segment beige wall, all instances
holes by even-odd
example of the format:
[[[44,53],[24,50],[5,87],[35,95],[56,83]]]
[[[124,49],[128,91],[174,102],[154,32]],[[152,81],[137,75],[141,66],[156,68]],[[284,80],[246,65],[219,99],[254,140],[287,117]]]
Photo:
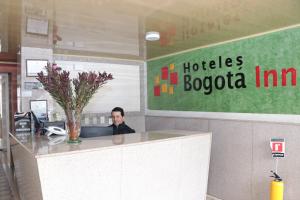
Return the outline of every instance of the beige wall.
[[[138,104],[134,110],[126,109],[125,105],[126,118],[126,122],[139,133],[145,131],[144,108],[145,96],[144,98],[145,89],[144,84],[145,80],[144,73],[144,62],[140,61],[128,60],[127,61],[109,58],[102,58],[61,55],[53,55],[52,49],[37,48],[29,47],[22,47],[21,58],[21,94],[20,98],[21,102],[21,111],[26,112],[30,110],[29,105],[31,100],[47,100],[48,108],[48,112],[50,120],[60,120],[64,118],[64,113],[60,107],[59,107],[48,93],[42,89],[25,90],[25,82],[38,82],[35,77],[30,77],[26,76],[26,59],[43,59],[47,60],[51,62],[54,60],[61,61],[67,61],[70,63],[86,62],[94,64],[100,63],[115,64],[119,64],[121,68],[123,64],[124,65],[133,65],[133,67],[139,66],[139,73],[135,74],[133,78],[138,80],[139,93]],[[91,108],[87,111],[84,111],[84,115],[82,119],[82,125],[99,125],[106,126],[109,122],[110,111],[113,107],[109,106],[102,109],[95,109]],[[123,103],[131,99],[123,98],[125,94],[115,97],[119,102]],[[56,119],[52,119],[52,114],[55,113],[60,114]],[[93,106],[102,106],[103,108],[103,103],[99,105],[95,99]],[[103,124],[101,121],[101,117],[105,118]],[[123,84],[126,86],[129,83],[127,82]],[[115,106],[120,106],[120,104],[116,104]],[[94,110],[102,110],[101,112]],[[99,89],[103,90],[104,88]]]
[[[7,52],[8,50],[8,15],[8,1],[6,0],[1,0],[0,5],[0,28],[1,26],[0,33],[0,52]]]
[[[208,194],[224,200],[265,200],[269,198],[269,184],[272,179],[270,177],[270,170],[274,169],[275,163],[271,156],[269,141],[271,137],[282,137],[286,139],[286,158],[279,161],[278,172],[283,178],[285,185],[284,199],[289,200],[298,200],[300,195],[300,190],[297,189],[300,187],[300,173],[298,169],[300,169],[300,160],[298,154],[300,150],[300,126],[295,124],[231,120],[223,120],[196,118],[162,117],[146,116],[146,130],[175,129],[211,131],[213,135],[208,189]]]
[[[21,90],[19,98],[20,100],[20,111],[26,112],[30,110],[29,105],[30,100],[47,100],[49,115],[52,113],[59,113],[59,119],[64,118],[64,114],[58,105],[55,103],[50,95],[42,89],[26,90],[24,86],[26,82],[38,82],[35,77],[26,77],[26,59],[44,59],[50,62],[57,61],[83,62],[128,65],[134,65],[139,67],[139,74],[134,74],[133,80],[139,80],[138,85],[134,88],[139,89],[139,96],[135,97],[137,102],[133,110],[125,107],[126,115],[126,122],[134,129],[139,132],[145,131],[144,109],[145,105],[144,94],[145,89],[144,84],[145,80],[144,71],[144,61],[139,55],[143,52],[143,48],[139,47],[140,39],[138,34],[140,27],[138,18],[127,16],[127,17],[117,13],[110,13],[115,15],[114,19],[107,13],[99,12],[98,8],[94,7],[90,10],[83,11],[86,17],[91,19],[90,23],[82,24],[85,20],[81,21],[77,18],[74,18],[74,13],[77,3],[73,2],[70,4],[63,5],[58,2],[54,5],[52,0],[47,0],[44,2],[39,2],[32,0],[24,0],[22,4],[21,50]],[[31,34],[26,31],[27,21],[28,17],[44,20],[53,18],[53,6],[57,7],[55,20],[49,20],[48,35]],[[84,112],[82,123],[92,125],[108,125],[111,106],[104,105],[109,108],[104,111],[95,111],[91,108],[88,112]],[[64,39],[53,46],[53,24],[58,26],[58,33]],[[119,29],[127,33],[127,39],[120,37]],[[123,94],[114,98],[120,99],[120,102],[124,102]],[[92,51],[102,52],[101,57],[97,54],[96,57]],[[103,17],[99,18],[97,14],[106,15],[106,18]],[[94,103],[92,107],[100,106]],[[101,26],[101,30],[94,31]],[[100,121],[104,116],[104,121]],[[78,12],[82,9],[80,6]],[[121,27],[117,30],[116,27]]]

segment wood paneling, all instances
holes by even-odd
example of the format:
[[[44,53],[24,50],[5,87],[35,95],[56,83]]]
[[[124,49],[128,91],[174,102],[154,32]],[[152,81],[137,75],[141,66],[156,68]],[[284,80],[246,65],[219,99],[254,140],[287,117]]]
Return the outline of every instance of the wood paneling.
[[[9,53],[2,52],[1,54],[0,52],[0,62],[12,62],[16,63],[17,59],[17,54]]]

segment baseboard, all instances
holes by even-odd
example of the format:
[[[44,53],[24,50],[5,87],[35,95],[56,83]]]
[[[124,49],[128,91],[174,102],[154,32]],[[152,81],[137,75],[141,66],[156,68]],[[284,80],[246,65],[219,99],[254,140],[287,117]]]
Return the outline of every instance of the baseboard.
[[[4,139],[0,138],[0,151],[4,150],[3,149],[3,140]],[[0,129],[0,131],[1,131],[1,130]]]
[[[207,199],[205,200],[223,200],[216,197],[209,195],[207,195]]]

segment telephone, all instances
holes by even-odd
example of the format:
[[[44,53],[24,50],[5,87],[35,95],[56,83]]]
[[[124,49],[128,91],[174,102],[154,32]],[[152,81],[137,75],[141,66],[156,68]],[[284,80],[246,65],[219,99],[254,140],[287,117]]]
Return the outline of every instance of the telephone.
[[[59,127],[54,126],[50,126],[44,129],[46,129],[48,131],[46,132],[47,136],[50,136],[54,134],[57,135],[67,135],[67,134],[66,130],[63,129]]]

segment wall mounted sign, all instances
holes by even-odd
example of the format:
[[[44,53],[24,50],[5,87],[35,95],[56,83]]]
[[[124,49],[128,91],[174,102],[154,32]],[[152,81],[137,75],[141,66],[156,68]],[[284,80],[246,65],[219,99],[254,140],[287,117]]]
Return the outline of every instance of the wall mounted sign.
[[[154,60],[148,61],[147,66],[148,96],[148,110],[189,111],[216,112],[251,113],[282,114],[300,114],[300,28],[293,28],[264,35],[224,44],[196,50]]]
[[[41,83],[39,82],[24,82],[24,89],[27,90],[42,89],[43,87]]]
[[[47,100],[30,100],[30,110],[33,111],[37,118],[44,120],[47,120],[48,118],[48,113]]]
[[[27,59],[26,62],[26,76],[31,77],[36,77],[38,73],[42,71],[46,74],[46,71],[45,66],[47,66],[48,60],[39,60],[31,59]]]
[[[275,158],[280,157],[284,157],[285,155],[285,142],[284,138],[272,138],[270,142],[270,146],[272,151],[272,156]]]
[[[48,29],[49,25],[48,23],[48,19],[40,19],[31,17],[27,17],[26,26],[26,32],[28,33],[42,35],[47,36],[48,34]]]

